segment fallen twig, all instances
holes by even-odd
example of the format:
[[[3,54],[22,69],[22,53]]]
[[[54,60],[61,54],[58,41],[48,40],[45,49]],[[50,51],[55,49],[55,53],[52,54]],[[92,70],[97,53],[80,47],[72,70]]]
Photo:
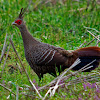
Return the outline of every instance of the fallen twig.
[[[37,89],[31,80],[29,80],[31,84],[34,88],[38,94],[41,99],[42,99],[42,97]]]
[[[95,74],[90,74],[86,76],[84,76],[72,80],[58,85],[58,87],[62,86],[66,84],[66,87],[70,85],[77,84],[83,82],[83,81],[100,81],[98,80],[100,78],[100,75],[96,74],[95,76],[91,76]],[[47,93],[46,93],[44,98],[46,98],[47,95],[48,95],[49,92],[51,94],[52,90],[54,87],[47,87],[46,85],[45,86],[43,86],[44,88],[42,88],[40,87],[39,91],[41,89],[42,90],[42,89],[46,89],[49,88],[49,90],[47,91]],[[64,76],[62,79],[64,81],[70,77],[74,75],[77,75],[78,72],[77,73],[69,74],[70,75]],[[68,77],[68,76],[70,76]],[[80,71],[81,72],[81,71]],[[64,80],[63,79],[64,79]],[[43,100],[44,100],[44,99]]]
[[[20,86],[16,85],[16,100],[18,100],[19,94],[19,87]]]
[[[84,81],[95,81],[93,80],[100,81],[98,80],[100,77],[100,75],[91,76],[90,75],[83,77],[83,76],[72,80],[67,82],[68,83],[63,83],[58,86],[61,86],[66,84],[66,86],[73,85],[71,84],[76,84],[80,83]]]
[[[46,88],[47,87],[51,86],[58,80],[60,76],[57,77],[52,81],[48,84],[44,86],[38,88],[38,90],[41,90]]]
[[[56,90],[58,87],[58,85],[61,79],[67,72],[78,64],[80,63],[80,59],[79,58],[71,65],[73,66],[71,66],[64,72],[60,75],[57,82],[55,86],[51,87],[50,88],[45,95],[43,99],[44,100],[45,100],[46,96],[50,93],[50,97],[54,95]],[[52,89],[53,89],[53,90],[52,91]]]
[[[98,44],[100,41],[97,40],[97,42],[96,46],[98,46]],[[98,35],[98,40],[100,36],[100,35]]]
[[[10,92],[16,96],[17,95],[13,92],[12,91],[12,90],[6,87],[2,84],[0,82],[0,86],[2,86],[2,87]]]
[[[99,40],[98,36],[96,36],[89,31],[87,30],[94,38],[95,39],[93,39],[88,43],[85,45],[85,47],[92,43],[96,38],[97,40],[97,45],[100,41],[100,38]],[[98,33],[100,33],[99,31],[94,28],[89,28],[91,27],[82,26],[87,29],[91,29],[97,32]]]
[[[92,36],[98,40],[99,43],[100,41],[94,34],[91,33],[91,32],[87,30],[87,32],[89,32]]]
[[[16,65],[18,68],[21,74],[22,74],[22,71],[19,64],[17,62]]]
[[[86,42],[85,40],[78,48],[78,49],[82,47]]]
[[[99,31],[94,28],[89,28],[91,27],[82,26],[87,29],[91,29],[97,32],[98,33],[100,33]]]
[[[7,34],[6,34],[4,43],[1,55],[0,62],[0,64],[2,60],[6,50],[7,46],[6,42],[7,38]]]
[[[2,75],[4,71],[5,66],[8,56],[11,44],[9,44],[9,46],[6,57],[4,63],[3,67],[2,68],[1,76],[0,76],[2,79]]]
[[[91,44],[95,39],[96,38],[93,39],[88,43],[85,45],[85,47]]]
[[[88,66],[94,62],[96,60],[93,60],[93,61],[86,65],[84,67],[77,71],[67,75],[68,76],[63,76],[61,80],[62,82],[62,80],[65,81],[70,77],[76,75],[78,75],[76,74],[87,69],[90,67],[86,67]],[[40,90],[48,88],[54,84],[56,83],[57,79],[59,79],[60,76],[59,76],[56,78],[48,84],[44,86],[38,88],[38,90]],[[92,67],[92,66],[91,65],[91,67]],[[86,69],[85,69],[85,68],[86,68]]]
[[[8,57],[9,52],[11,44],[9,44],[9,46],[6,56],[6,60],[5,58],[4,64],[2,69],[1,76],[1,78],[4,71],[4,69],[6,62],[6,61]],[[12,33],[11,40],[13,38],[13,34]]]
[[[54,96],[55,92],[58,87],[58,85],[64,75],[71,69],[77,65],[81,62],[80,59],[77,59],[67,70],[60,75],[58,80],[51,94],[50,95],[50,96]]]
[[[72,68],[73,68],[74,65],[74,67],[81,61],[77,60],[76,60],[72,66],[66,71],[60,75],[58,80],[56,84],[55,85],[55,86],[49,88],[49,89],[45,95],[43,99],[44,100],[45,100],[46,96],[50,93],[50,98],[52,95],[53,97],[55,93],[58,88],[61,84],[59,86],[59,83],[62,79],[64,82],[64,78],[66,77],[62,77]],[[71,74],[67,75],[66,79],[67,77],[67,79],[72,76],[77,74],[78,73],[82,71],[84,71],[94,66],[88,66],[94,62],[96,61],[94,59],[93,61],[86,65],[82,68],[75,72]],[[63,86],[65,83],[62,83]],[[69,85],[69,84],[70,83],[66,84]]]

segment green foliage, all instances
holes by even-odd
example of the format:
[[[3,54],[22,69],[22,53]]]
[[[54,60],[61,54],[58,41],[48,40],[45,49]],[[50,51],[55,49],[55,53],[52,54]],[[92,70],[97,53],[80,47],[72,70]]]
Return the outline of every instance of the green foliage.
[[[60,2],[56,2],[56,4],[55,5],[49,2],[45,4],[38,4],[41,2],[38,0],[32,0],[32,3],[28,6],[28,4],[29,4],[28,0],[1,0],[0,3],[0,55],[3,47],[4,40],[6,33],[8,33],[7,42],[8,45],[9,43],[9,39],[13,33],[13,41],[17,51],[31,79],[36,81],[35,85],[39,84],[37,75],[35,74],[29,66],[25,58],[24,54],[24,50],[22,38],[19,29],[11,25],[12,23],[17,17],[19,13],[21,8],[24,7],[22,8],[28,7],[28,10],[25,15],[24,19],[29,30],[32,35],[40,41],[45,42],[43,43],[48,43],[55,46],[61,47],[67,50],[72,50],[76,49],[85,41],[87,41],[87,43],[93,39],[93,37],[88,33],[84,27],[84,26],[92,28],[95,28],[96,30],[100,30],[99,24],[100,18],[100,8],[98,4],[96,4],[95,8],[91,11],[92,6],[90,3],[88,10],[84,9],[87,7],[87,1],[85,0],[81,0],[78,2],[71,0],[67,0],[64,4]],[[16,67],[16,63],[18,62],[20,64],[16,55],[11,47],[9,54],[9,56],[7,60],[2,78],[0,81],[0,83],[6,84],[4,85],[8,87],[15,93],[16,93],[16,86],[18,83],[18,86],[25,88],[24,84],[25,85],[30,85],[24,72],[24,70],[22,76],[20,73],[18,69],[14,70],[13,73],[10,73],[10,65]],[[70,87],[69,88],[67,93],[67,91],[63,89],[56,93],[55,96],[50,99],[50,100],[57,99],[62,100],[62,98],[67,100],[71,99],[72,100],[78,99],[80,92],[83,92],[82,84],[78,84],[78,85]],[[10,92],[9,92],[3,89],[5,88],[0,87],[0,98],[2,98],[2,100],[6,100],[8,95],[10,95],[10,100],[13,100],[13,97]],[[39,86],[42,86],[47,84],[52,80],[55,78],[48,74],[45,74],[43,80]],[[21,94],[19,94],[19,100],[26,99],[24,98],[26,97]],[[35,95],[37,96],[35,93],[31,92],[28,89],[27,94]],[[95,46],[96,44],[96,39],[94,42],[89,45],[91,46]],[[91,30],[96,36],[100,34],[95,32],[96,31]],[[46,92],[46,90],[40,93],[44,96]],[[3,62],[2,60],[1,66],[3,66],[5,58],[4,56]],[[2,71],[2,67],[0,67],[0,72]],[[26,100],[30,100],[28,96]],[[9,86],[9,81],[11,81],[10,85]],[[78,89],[74,89],[75,86]],[[65,98],[64,95],[68,95]],[[87,73],[81,73],[84,74],[89,74]],[[71,92],[76,92],[75,94]],[[74,95],[69,95],[72,93]]]

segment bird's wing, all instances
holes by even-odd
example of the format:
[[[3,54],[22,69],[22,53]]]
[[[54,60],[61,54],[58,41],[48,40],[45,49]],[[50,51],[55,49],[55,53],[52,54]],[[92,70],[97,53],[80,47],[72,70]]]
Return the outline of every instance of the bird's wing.
[[[49,50],[51,49],[48,50],[41,55],[40,56],[38,60],[37,60],[39,65],[50,65],[48,66],[57,65],[63,65],[61,64],[65,63],[66,59],[66,57],[62,55],[62,54],[55,50]]]
[[[71,50],[66,50],[62,48],[53,46],[51,47],[55,50],[56,50],[64,56],[67,57],[71,57],[73,55],[73,51]]]
[[[51,45],[37,45],[37,46],[34,50],[34,52],[32,48],[32,50],[33,54],[32,52],[32,57],[34,61],[37,65],[47,65],[52,66],[53,64],[53,66],[57,65],[61,65],[64,64],[67,59],[66,56],[65,56],[58,51],[59,50],[53,49]]]

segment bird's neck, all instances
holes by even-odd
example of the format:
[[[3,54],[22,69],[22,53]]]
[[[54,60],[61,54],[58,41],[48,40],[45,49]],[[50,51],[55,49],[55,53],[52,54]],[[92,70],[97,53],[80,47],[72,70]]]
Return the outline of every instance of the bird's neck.
[[[29,49],[33,44],[34,46],[38,43],[40,42],[38,41],[29,33],[27,27],[26,29],[26,25],[23,25],[23,26],[19,28],[23,39],[24,47],[24,48],[28,48]]]

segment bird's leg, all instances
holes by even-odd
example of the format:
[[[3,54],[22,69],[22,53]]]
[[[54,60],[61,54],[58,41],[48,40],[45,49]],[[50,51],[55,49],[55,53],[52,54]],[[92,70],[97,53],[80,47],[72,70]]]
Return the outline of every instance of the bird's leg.
[[[43,81],[43,73],[41,76],[41,73],[39,77],[38,75],[39,79],[38,85],[40,86],[40,85]]]

